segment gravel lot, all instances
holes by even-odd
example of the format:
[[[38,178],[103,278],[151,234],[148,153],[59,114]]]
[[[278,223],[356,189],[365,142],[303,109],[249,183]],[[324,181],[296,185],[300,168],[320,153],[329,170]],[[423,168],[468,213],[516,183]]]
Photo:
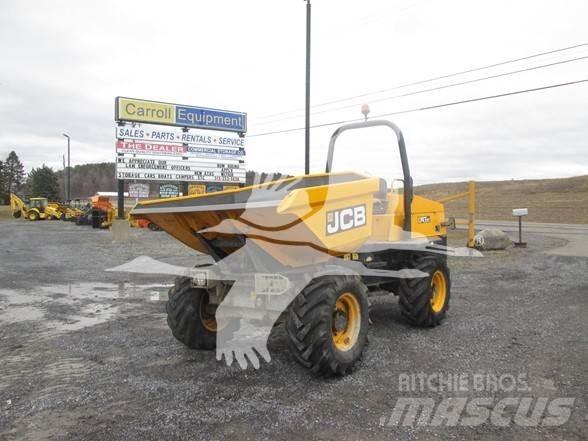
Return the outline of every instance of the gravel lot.
[[[32,223],[22,220],[0,221],[0,439],[13,440],[69,439],[73,440],[280,439],[358,440],[363,439],[512,439],[587,440],[588,326],[588,258],[547,255],[544,251],[562,245],[562,240],[528,235],[529,248],[487,253],[484,258],[452,260],[453,296],[448,319],[438,329],[413,329],[401,319],[395,296],[375,298],[371,313],[370,344],[358,369],[349,377],[327,380],[316,378],[290,360],[284,329],[276,328],[269,345],[273,360],[257,371],[228,367],[216,361],[214,353],[188,350],[173,338],[166,325],[164,307],[171,278],[104,272],[106,268],[121,264],[143,254],[173,264],[191,265],[198,259],[194,252],[162,233],[133,229],[130,244],[112,244],[110,233],[57,221]],[[570,419],[562,425],[527,427],[509,422],[504,428],[491,420],[476,426],[423,425],[403,426],[389,422],[394,408],[400,397],[429,397],[439,404],[444,398],[489,398],[495,403],[505,397],[574,398]],[[402,375],[420,373],[437,378],[452,375],[473,378],[482,374],[519,376],[527,386],[526,391],[493,390],[490,383],[483,390],[435,391],[435,380],[423,390],[400,390]],[[503,413],[512,418],[517,406]]]

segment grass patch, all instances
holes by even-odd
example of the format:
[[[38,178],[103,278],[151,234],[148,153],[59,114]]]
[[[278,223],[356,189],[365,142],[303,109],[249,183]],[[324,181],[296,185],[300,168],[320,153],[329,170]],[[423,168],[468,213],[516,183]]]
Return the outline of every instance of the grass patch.
[[[10,206],[8,205],[0,205],[0,220],[5,220],[12,219],[12,216],[10,210]]]

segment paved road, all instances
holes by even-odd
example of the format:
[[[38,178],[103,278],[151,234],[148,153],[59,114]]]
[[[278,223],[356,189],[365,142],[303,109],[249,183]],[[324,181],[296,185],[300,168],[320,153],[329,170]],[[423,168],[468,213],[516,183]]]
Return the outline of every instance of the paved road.
[[[569,242],[565,245],[558,248],[547,250],[546,253],[556,255],[588,257],[588,224],[563,224],[523,222],[523,242],[527,233],[528,234],[564,239]],[[476,230],[488,228],[497,228],[509,233],[517,233],[510,236],[514,239],[518,241],[518,221],[502,221],[476,220]],[[457,228],[466,228],[460,226]]]

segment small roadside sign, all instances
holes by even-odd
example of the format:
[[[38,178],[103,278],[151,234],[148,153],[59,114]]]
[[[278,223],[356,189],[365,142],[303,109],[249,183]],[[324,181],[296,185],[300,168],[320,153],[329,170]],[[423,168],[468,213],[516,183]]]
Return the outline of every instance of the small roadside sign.
[[[206,185],[204,184],[189,184],[188,187],[188,195],[197,195],[204,194],[206,191]]]
[[[137,183],[133,183],[129,184],[129,197],[136,198],[148,198],[149,196],[149,184]]]
[[[159,193],[161,198],[177,197],[179,194],[179,188],[177,185],[171,184],[162,184],[164,185],[160,185],[160,189]]]

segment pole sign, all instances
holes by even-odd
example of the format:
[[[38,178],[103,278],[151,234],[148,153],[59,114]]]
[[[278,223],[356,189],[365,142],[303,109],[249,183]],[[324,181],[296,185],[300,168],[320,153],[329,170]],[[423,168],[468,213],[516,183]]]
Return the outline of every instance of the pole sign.
[[[122,97],[116,97],[115,102],[115,120],[122,121],[157,124],[233,132],[243,134],[247,133],[247,113],[192,106]]]
[[[160,189],[159,193],[161,198],[177,197],[179,194],[179,188],[177,185],[171,184],[162,184],[164,185],[160,185]]]
[[[139,183],[133,183],[129,184],[129,197],[136,198],[148,198],[149,196],[149,184]]]

